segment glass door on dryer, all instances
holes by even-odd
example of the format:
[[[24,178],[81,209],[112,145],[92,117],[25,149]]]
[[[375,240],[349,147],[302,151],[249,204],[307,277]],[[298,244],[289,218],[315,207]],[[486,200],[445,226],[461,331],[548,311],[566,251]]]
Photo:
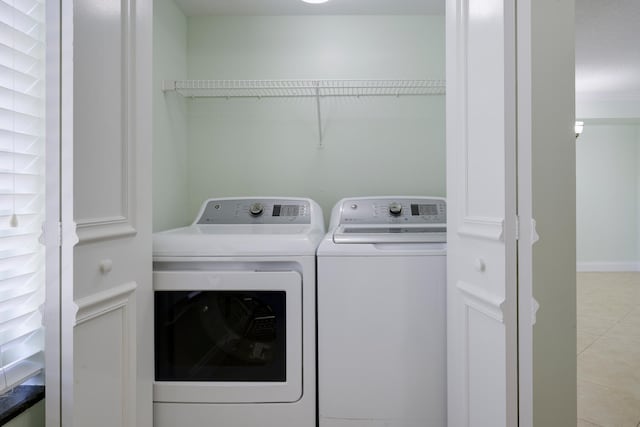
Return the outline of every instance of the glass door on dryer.
[[[176,402],[290,402],[300,399],[302,388],[302,310],[301,277],[298,272],[232,271],[159,271],[154,273],[155,303],[155,373],[154,400]]]

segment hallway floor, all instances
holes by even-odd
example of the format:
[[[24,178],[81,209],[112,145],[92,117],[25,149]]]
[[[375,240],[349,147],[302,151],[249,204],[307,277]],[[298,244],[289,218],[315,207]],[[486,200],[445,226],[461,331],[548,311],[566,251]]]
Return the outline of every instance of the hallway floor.
[[[577,333],[578,427],[638,427],[640,423],[640,273],[577,273]]]

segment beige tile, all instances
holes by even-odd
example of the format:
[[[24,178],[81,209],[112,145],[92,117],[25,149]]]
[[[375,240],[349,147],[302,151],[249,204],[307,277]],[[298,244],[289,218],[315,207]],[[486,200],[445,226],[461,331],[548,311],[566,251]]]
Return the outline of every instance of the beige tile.
[[[632,321],[638,323],[636,324],[640,324],[640,306],[638,306],[627,315],[623,320],[626,321]]]
[[[617,321],[622,319],[631,313],[637,306],[636,304],[624,298],[613,295],[604,294],[585,301],[579,302],[577,308],[577,316],[588,316]]]
[[[613,319],[602,318],[589,315],[577,315],[577,334],[584,333],[595,335],[603,335],[611,328],[615,325],[617,321]]]
[[[592,334],[581,332],[577,332],[577,354],[579,354],[585,350],[599,338],[599,335]]]
[[[594,292],[605,292],[614,291],[612,292],[627,291],[634,292],[640,288],[640,273],[635,272],[629,273],[578,273],[577,278],[577,290],[578,294],[588,294]]]
[[[577,426],[578,427],[602,427],[601,425],[593,423],[592,422],[581,419],[578,419]]]
[[[577,296],[578,304],[589,303],[593,301],[603,300],[613,302],[620,304],[626,304],[632,307],[637,307],[640,303],[640,285],[620,285],[616,286],[603,287],[602,289],[595,290],[587,294]]]
[[[577,373],[579,380],[587,381],[626,392],[640,400],[640,343],[633,341],[604,336],[598,339],[578,356],[577,363]],[[640,404],[637,409],[640,411]]]
[[[578,381],[578,418],[595,424],[604,427],[636,427],[640,419],[640,401],[628,393],[597,384],[586,381]]]
[[[640,346],[640,309],[631,313],[613,326],[613,327],[606,332],[606,336],[619,338],[629,340],[636,340]]]
[[[577,315],[578,381],[578,427],[637,427],[640,422],[640,273],[577,273]]]

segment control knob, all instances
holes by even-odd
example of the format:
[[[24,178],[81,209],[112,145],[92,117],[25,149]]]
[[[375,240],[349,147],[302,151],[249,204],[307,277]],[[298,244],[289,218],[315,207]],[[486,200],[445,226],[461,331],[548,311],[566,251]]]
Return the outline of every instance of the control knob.
[[[252,204],[251,204],[249,208],[249,213],[253,216],[260,216],[263,212],[264,208],[262,204],[257,202]]]
[[[400,203],[396,202],[393,202],[389,204],[389,213],[394,216],[399,216],[402,212],[402,206]]]

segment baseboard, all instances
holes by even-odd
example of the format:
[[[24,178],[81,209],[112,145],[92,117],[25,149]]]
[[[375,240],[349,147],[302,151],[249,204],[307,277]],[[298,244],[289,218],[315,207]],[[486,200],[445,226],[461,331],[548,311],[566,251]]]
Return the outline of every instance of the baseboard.
[[[577,271],[580,272],[635,272],[640,271],[640,262],[627,261],[629,262],[577,262]]]

